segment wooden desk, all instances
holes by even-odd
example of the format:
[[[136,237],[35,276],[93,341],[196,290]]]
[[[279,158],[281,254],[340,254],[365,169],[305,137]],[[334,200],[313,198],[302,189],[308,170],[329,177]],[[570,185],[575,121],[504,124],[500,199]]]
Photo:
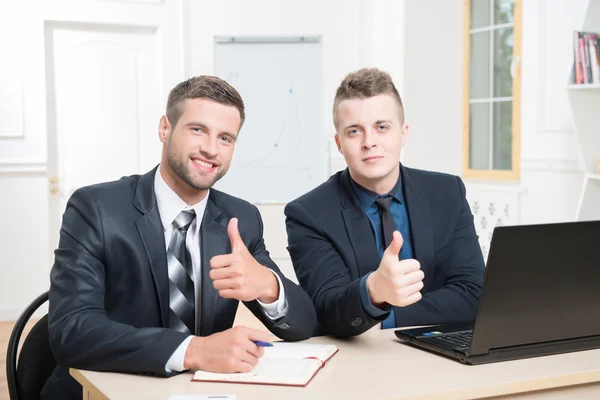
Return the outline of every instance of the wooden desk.
[[[477,366],[469,366],[410,347],[397,340],[392,330],[372,330],[359,337],[343,340],[323,337],[309,339],[311,343],[334,343],[340,350],[305,388],[257,385],[207,383],[191,382],[192,373],[182,374],[168,379],[124,374],[92,372],[72,369],[71,374],[83,385],[84,400],[123,399],[141,398],[168,400],[170,395],[195,394],[235,394],[238,400],[255,399],[430,399],[460,399],[502,396],[512,399],[560,399],[576,397],[580,399],[600,399],[600,349]],[[515,396],[524,392],[530,393]]]

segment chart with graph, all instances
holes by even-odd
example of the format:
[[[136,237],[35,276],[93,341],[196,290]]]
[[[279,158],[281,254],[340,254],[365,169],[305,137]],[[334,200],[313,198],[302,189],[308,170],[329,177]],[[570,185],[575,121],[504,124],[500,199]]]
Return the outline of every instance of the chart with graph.
[[[319,40],[278,40],[271,38],[245,41],[218,39],[215,46],[215,74],[226,80],[240,92],[246,106],[246,121],[239,135],[230,170],[226,176],[217,184],[216,188],[255,203],[285,203],[312,189],[325,180],[328,163],[328,148],[322,118],[321,49]]]

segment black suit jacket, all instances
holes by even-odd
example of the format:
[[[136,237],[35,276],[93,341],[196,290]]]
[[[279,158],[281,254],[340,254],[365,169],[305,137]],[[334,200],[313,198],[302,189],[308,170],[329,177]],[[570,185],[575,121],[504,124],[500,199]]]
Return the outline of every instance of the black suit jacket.
[[[328,181],[287,205],[285,209],[289,252],[300,283],[314,301],[321,330],[315,334],[331,334],[342,337],[361,334],[385,318],[374,319],[364,311],[359,296],[359,282],[361,277],[378,268],[380,259],[368,217],[359,204],[351,184],[348,169],[333,175]],[[404,326],[472,321],[475,317],[484,271],[484,262],[473,223],[473,217],[466,199],[464,185],[459,177],[438,173],[407,168],[401,165],[402,182],[412,235],[414,256],[420,263],[424,276],[423,299],[408,307],[394,307],[396,326]]]
[[[169,308],[168,276],[164,235],[154,193],[155,169],[147,174],[124,177],[118,181],[81,188],[72,195],[64,213],[59,245],[55,253],[55,263],[52,269],[49,305],[49,329],[50,345],[59,365],[48,381],[42,393],[47,398],[55,399],[68,397],[81,398],[81,388],[68,372],[69,367],[93,370],[138,373],[166,376],[165,365],[172,354],[188,335],[167,328]],[[226,226],[232,217],[238,217],[240,234],[246,246],[258,262],[276,272],[284,285],[288,308],[287,316],[274,321],[267,317],[257,301],[246,302],[246,306],[278,337],[291,341],[302,340],[311,336],[316,326],[316,316],[311,300],[303,290],[284,276],[269,256],[264,244],[262,220],[256,207],[247,202],[211,189],[200,230],[202,272],[198,335],[206,336],[232,327],[238,304],[238,300],[221,298],[212,285],[209,262],[213,256],[229,253],[231,248]]]

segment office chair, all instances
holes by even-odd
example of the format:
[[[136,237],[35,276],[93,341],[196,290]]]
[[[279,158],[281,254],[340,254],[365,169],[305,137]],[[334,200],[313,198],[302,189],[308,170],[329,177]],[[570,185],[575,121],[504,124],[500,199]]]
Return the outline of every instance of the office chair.
[[[49,299],[47,291],[35,299],[23,312],[18,319],[12,331],[7,349],[6,366],[7,380],[10,400],[39,400],[41,390],[56,366],[56,362],[49,345],[48,322],[47,314],[35,324],[25,339],[19,354],[18,349],[20,338],[27,323],[34,312]]]

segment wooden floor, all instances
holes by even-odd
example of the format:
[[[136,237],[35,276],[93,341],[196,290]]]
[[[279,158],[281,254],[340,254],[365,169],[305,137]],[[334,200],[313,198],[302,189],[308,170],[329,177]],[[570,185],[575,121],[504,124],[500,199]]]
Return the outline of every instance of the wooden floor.
[[[6,352],[10,336],[14,322],[6,322],[0,321],[0,359],[1,363],[0,368],[0,400],[9,400],[6,378],[6,370],[5,366],[6,356]],[[247,308],[240,304],[234,325],[244,325],[256,329],[267,330],[264,326]],[[35,323],[38,320],[32,320],[26,328],[22,338],[24,338],[29,330]]]
[[[8,400],[8,392],[6,382],[6,370],[5,366],[6,354],[6,349],[8,345],[8,342],[13,324],[12,322],[0,322],[0,361],[2,361],[2,365],[0,365],[0,400]]]
[[[8,390],[7,386],[6,377],[6,353],[9,340],[12,330],[14,322],[10,322],[0,321],[0,359],[1,363],[0,368],[0,400],[9,400]],[[22,339],[26,336],[29,331],[37,321],[37,319],[32,319],[27,325],[25,329],[21,338]]]

